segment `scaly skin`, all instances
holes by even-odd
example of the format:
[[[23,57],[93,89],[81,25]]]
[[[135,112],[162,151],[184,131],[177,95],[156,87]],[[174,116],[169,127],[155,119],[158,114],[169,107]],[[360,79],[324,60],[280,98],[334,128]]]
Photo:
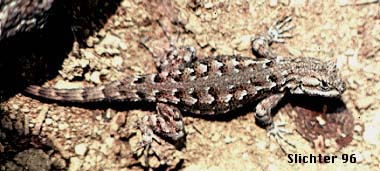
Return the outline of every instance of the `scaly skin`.
[[[249,104],[257,102],[255,117],[267,127],[269,133],[276,136],[279,132],[272,120],[271,111],[286,94],[304,94],[312,96],[339,97],[345,90],[345,84],[339,76],[334,62],[324,62],[315,58],[305,58],[281,57],[271,51],[269,45],[276,42],[282,42],[284,38],[292,37],[283,34],[292,28],[282,28],[286,23],[290,22],[291,18],[287,18],[269,30],[267,34],[255,38],[252,43],[254,53],[261,58],[253,59],[248,57],[234,56],[220,56],[213,58],[196,59],[195,49],[191,48],[181,49],[173,52],[169,58],[181,62],[175,63],[163,60],[159,73],[125,78],[107,85],[78,89],[57,89],[32,86],[27,87],[26,92],[33,95],[56,101],[60,101],[84,103],[98,101],[145,101],[157,103],[157,114],[144,117],[141,122],[140,127],[144,134],[143,145],[150,144],[154,133],[168,137],[174,140],[178,140],[185,137],[185,132],[181,112],[182,111],[198,114],[212,115],[223,114]]]

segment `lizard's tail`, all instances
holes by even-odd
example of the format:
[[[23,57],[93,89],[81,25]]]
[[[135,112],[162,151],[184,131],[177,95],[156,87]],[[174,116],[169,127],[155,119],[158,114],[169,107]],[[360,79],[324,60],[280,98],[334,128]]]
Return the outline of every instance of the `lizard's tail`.
[[[77,102],[81,103],[85,102],[110,101],[140,101],[142,100],[156,102],[155,94],[159,91],[155,89],[155,84],[158,84],[158,82],[154,82],[155,74],[151,74],[153,75],[148,75],[132,77],[128,77],[120,81],[116,81],[106,85],[91,87],[72,89],[63,89],[49,88],[33,85],[26,87],[25,92],[34,96],[50,100],[66,102]]]
[[[43,87],[35,85],[29,85],[25,90],[25,92],[34,96],[40,97],[45,99],[57,101],[74,102],[88,102],[101,101],[106,99],[104,92],[104,86],[95,87],[91,87],[80,89],[60,89]]]

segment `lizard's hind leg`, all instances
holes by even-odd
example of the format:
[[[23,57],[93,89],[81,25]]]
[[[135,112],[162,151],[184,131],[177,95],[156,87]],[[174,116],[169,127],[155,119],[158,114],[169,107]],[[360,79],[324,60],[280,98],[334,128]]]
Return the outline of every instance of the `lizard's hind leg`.
[[[183,68],[189,65],[195,61],[197,60],[196,51],[197,50],[193,47],[189,46],[181,46],[183,47],[175,48],[166,55],[166,57],[160,58],[160,61],[156,64],[159,71],[160,75],[165,76],[169,75],[174,76],[177,74],[176,71],[181,68]]]
[[[162,136],[162,137],[174,142],[175,143],[183,143],[186,136],[184,125],[182,118],[182,115],[178,108],[167,104],[161,103],[157,103],[157,114],[144,116],[141,121],[139,126],[142,133],[143,139],[141,143],[142,146],[147,146],[152,142],[156,135]]]
[[[151,53],[155,60],[156,67],[158,71],[161,80],[164,81],[169,75],[175,77],[178,75],[177,71],[181,68],[183,68],[189,65],[195,61],[197,60],[196,51],[197,50],[193,47],[189,46],[182,46],[178,47],[174,44],[176,44],[171,38],[169,33],[162,24],[158,21],[157,20],[158,25],[162,28],[164,34],[168,41],[169,41],[170,45],[168,48],[162,47],[160,48],[162,52],[156,53],[155,53],[153,49],[149,47],[146,43],[147,39],[143,40],[140,41],[140,44]],[[177,37],[179,37],[178,34]]]
[[[157,107],[157,114],[151,115],[147,115],[142,118],[139,123],[139,128],[142,134],[142,141],[140,141],[139,147],[134,151],[134,155],[137,157],[143,156],[145,160],[145,164],[149,164],[149,159],[151,155],[153,155],[159,158],[164,157],[161,150],[152,144],[153,140],[159,144],[157,145],[162,145],[162,141],[157,137],[159,136],[174,145],[176,149],[180,149],[185,146],[186,135],[184,125],[180,111],[176,107],[158,102]]]

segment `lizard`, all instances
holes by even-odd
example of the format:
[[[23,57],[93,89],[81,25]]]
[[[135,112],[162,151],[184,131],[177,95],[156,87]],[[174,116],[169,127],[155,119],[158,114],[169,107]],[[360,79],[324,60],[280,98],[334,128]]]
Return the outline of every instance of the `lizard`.
[[[157,135],[165,137],[171,140],[178,141],[187,137],[182,117],[183,112],[191,113],[197,115],[217,115],[231,113],[237,109],[255,103],[255,119],[263,125],[270,135],[278,137],[282,129],[273,121],[272,110],[286,95],[305,94],[303,95],[339,98],[344,92],[346,87],[344,82],[338,73],[338,69],[333,61],[323,61],[319,59],[310,57],[283,57],[273,52],[270,46],[274,43],[283,43],[285,39],[293,37],[288,32],[295,27],[285,27],[293,18],[287,17],[275,23],[265,34],[252,38],[252,50],[257,59],[236,55],[221,55],[214,57],[197,58],[196,51],[194,47],[185,47],[171,51],[169,55],[161,61],[157,73],[134,76],[128,76],[121,80],[115,81],[105,85],[73,89],[59,89],[30,85],[24,91],[31,95],[58,102],[91,103],[91,102],[112,101],[138,102],[143,101],[156,104],[157,113],[144,116],[140,121],[140,128],[142,132],[142,146],[148,146]]]

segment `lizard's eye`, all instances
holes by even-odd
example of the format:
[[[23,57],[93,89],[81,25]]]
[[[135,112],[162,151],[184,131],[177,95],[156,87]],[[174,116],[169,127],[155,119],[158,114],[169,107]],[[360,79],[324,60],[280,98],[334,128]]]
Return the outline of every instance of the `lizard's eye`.
[[[321,83],[322,87],[326,87],[324,88],[328,87],[328,85],[326,81],[322,80]]]

